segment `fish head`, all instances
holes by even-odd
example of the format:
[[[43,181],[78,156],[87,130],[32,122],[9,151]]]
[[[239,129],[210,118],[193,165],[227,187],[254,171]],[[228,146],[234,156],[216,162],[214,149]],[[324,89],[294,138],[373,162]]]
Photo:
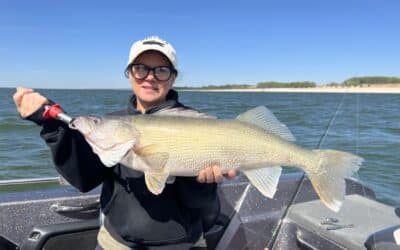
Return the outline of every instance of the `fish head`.
[[[83,135],[88,135],[98,127],[98,124],[102,123],[102,119],[101,117],[85,116],[79,116],[81,117],[74,118],[71,122],[69,126],[70,126],[70,128],[77,130]]]
[[[133,126],[133,124],[123,117],[112,116],[104,117],[84,116],[75,118],[71,123],[70,126],[73,129],[77,130],[84,136],[86,140],[90,141],[99,145],[104,145],[104,148],[107,148],[115,144],[123,143],[137,136],[136,130]]]
[[[84,137],[95,153],[100,156],[101,160],[108,166],[116,163],[131,149],[132,149],[137,139],[138,134],[132,122],[130,122],[128,118],[115,116],[98,117],[88,116],[82,116],[74,119],[69,125],[71,129],[78,130]],[[113,155],[113,160],[109,159],[111,155]]]

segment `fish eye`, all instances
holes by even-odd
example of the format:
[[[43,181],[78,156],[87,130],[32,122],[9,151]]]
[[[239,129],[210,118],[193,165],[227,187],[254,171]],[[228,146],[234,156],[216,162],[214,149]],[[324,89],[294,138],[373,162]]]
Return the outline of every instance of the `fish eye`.
[[[75,118],[74,118],[70,121],[70,125],[72,128],[76,128],[74,121],[75,121]]]
[[[95,124],[96,124],[100,123],[100,119],[96,118],[93,120]]]

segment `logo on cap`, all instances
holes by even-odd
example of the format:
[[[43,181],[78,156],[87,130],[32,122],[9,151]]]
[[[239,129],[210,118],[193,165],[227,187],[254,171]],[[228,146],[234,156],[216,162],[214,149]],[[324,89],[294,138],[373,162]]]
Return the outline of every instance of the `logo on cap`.
[[[143,44],[145,44],[154,45],[152,44],[158,45],[163,47],[163,46],[166,44],[162,43],[152,40],[153,41],[144,41]]]
[[[159,36],[152,36],[146,38],[142,40],[140,40],[134,43],[131,48],[128,63],[128,65],[132,63],[136,58],[137,56],[146,51],[150,50],[154,50],[159,52],[166,56],[170,61],[174,68],[178,67],[177,66],[177,61],[176,54],[175,50],[172,45],[158,37]]]

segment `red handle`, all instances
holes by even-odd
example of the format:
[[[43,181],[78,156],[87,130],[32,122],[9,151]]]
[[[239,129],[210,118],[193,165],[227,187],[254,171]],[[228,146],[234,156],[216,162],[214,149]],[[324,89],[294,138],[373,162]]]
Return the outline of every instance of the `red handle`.
[[[63,112],[60,105],[58,104],[53,104],[55,105],[47,106],[45,107],[45,111],[43,113],[43,117],[46,119],[58,119],[58,115]]]
[[[61,121],[67,124],[69,124],[72,122],[73,118],[72,118],[65,113],[64,113],[59,104],[56,104],[52,105],[47,105],[45,106],[45,110],[42,115],[46,119],[56,119]]]

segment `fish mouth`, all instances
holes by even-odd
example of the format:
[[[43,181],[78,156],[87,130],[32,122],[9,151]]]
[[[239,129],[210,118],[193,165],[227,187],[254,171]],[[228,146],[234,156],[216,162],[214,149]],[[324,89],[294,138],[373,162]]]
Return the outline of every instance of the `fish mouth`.
[[[76,130],[78,130],[78,128],[76,124],[77,120],[77,118],[73,118],[68,125],[69,127],[70,128]]]
[[[96,118],[88,117],[76,117],[72,119],[68,125],[70,129],[77,130],[84,135],[90,133],[93,129],[93,124],[91,123],[96,123],[94,119]]]
[[[77,118],[72,118],[72,119],[69,124],[68,124],[70,128],[75,129],[77,129],[74,123],[76,119]]]

